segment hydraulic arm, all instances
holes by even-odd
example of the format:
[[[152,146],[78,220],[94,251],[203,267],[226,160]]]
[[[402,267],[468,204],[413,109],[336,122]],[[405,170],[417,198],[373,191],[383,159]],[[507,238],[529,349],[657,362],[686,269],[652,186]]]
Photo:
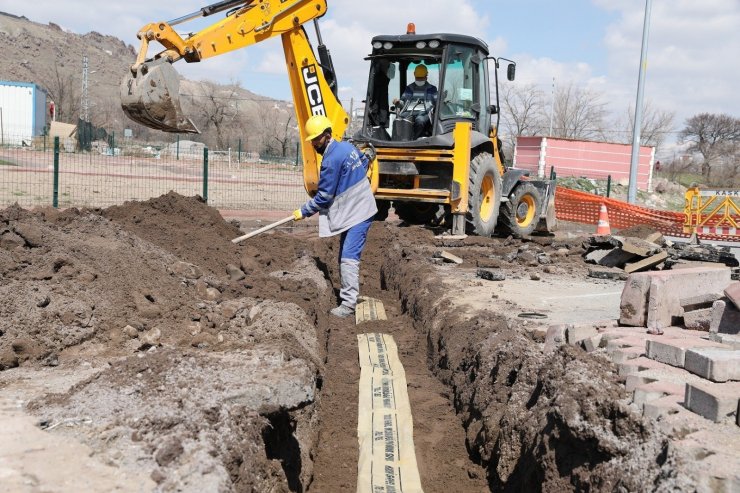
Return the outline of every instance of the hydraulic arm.
[[[131,68],[131,74],[123,80],[121,88],[122,109],[130,118],[148,127],[170,132],[198,133],[197,128],[183,112],[179,100],[179,78],[171,64],[181,59],[189,63],[197,62],[255,44],[279,35],[282,41],[301,139],[305,138],[304,124],[311,115],[322,114],[331,119],[334,136],[341,139],[349,118],[336,97],[336,77],[329,53],[321,41],[317,20],[327,12],[326,0],[226,0],[206,7],[196,12],[170,21],[146,24],[138,33],[141,44],[136,61]],[[185,38],[174,30],[173,26],[227,10],[226,17],[204,29]],[[318,168],[312,146],[303,146],[304,168],[304,180],[308,191],[314,190],[318,181]],[[319,61],[315,55],[303,26],[313,20],[319,37]],[[165,49],[150,58],[146,57],[151,42],[158,42]]]

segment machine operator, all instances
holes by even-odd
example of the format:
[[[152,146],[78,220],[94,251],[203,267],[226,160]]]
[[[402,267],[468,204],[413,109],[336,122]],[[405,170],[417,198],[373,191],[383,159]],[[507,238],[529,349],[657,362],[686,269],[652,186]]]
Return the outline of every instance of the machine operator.
[[[415,81],[406,87],[400,99],[394,99],[393,102],[396,106],[403,102],[403,109],[399,115],[402,118],[412,119],[414,126],[414,138],[416,139],[424,135],[431,135],[431,124],[432,110],[436,104],[438,91],[436,86],[432,85],[427,81],[428,73],[427,67],[423,65],[418,65],[414,70]]]

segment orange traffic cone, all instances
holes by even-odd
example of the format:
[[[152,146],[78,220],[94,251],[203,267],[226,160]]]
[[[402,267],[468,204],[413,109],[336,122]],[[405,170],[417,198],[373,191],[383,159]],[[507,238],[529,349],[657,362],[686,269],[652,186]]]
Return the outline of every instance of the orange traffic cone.
[[[607,210],[605,204],[601,204],[597,225],[596,234],[599,235],[610,235],[611,231],[609,221]]]

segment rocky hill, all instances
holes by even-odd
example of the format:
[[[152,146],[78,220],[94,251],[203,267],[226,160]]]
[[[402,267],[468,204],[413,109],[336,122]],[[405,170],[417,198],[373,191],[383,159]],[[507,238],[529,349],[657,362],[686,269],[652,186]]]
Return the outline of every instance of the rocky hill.
[[[124,128],[133,128],[135,137],[145,140],[172,140],[160,132],[147,129],[130,121],[120,109],[118,92],[121,79],[136,56],[136,49],[117,38],[92,31],[86,34],[69,33],[53,22],[46,24],[33,22],[22,16],[0,12],[0,42],[4,51],[0,61],[0,80],[36,83],[47,91],[49,98],[55,102],[58,120],[75,123],[80,114],[82,85],[83,57],[87,55],[89,68],[88,93],[91,122],[121,135]],[[239,108],[235,113],[222,115],[224,120],[232,123],[231,127],[243,129],[250,127],[250,122],[274,122],[277,127],[293,114],[287,102],[269,100],[240,87],[182,80],[181,92],[200,96],[183,100],[183,108],[194,120],[203,133],[203,140],[213,146],[224,146],[238,138],[224,122],[213,123],[213,118],[226,107]],[[261,147],[273,145],[268,140],[252,138],[250,142],[258,142]],[[251,128],[252,135],[260,129]],[[210,108],[203,101],[211,101]],[[276,133],[271,129],[268,135]]]

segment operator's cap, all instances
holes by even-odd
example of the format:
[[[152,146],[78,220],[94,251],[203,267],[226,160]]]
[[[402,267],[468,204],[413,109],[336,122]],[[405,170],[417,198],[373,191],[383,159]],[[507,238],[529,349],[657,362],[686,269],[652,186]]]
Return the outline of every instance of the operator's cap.
[[[332,124],[330,120],[326,116],[322,115],[314,115],[308,119],[305,125],[306,135],[305,141],[310,141],[314,139],[320,135],[326,130],[331,128]]]
[[[428,69],[423,65],[418,65],[414,70],[414,74],[415,78],[422,78],[427,76],[428,74]]]

